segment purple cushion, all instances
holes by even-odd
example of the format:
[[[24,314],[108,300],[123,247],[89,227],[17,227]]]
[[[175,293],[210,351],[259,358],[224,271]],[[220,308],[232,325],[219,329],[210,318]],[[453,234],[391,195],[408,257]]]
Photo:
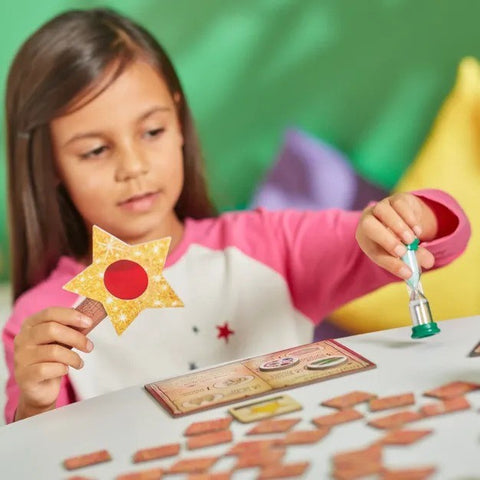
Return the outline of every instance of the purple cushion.
[[[345,156],[333,147],[318,139],[299,130],[291,129],[286,131],[283,145],[277,159],[258,189],[251,203],[251,207],[262,206],[272,210],[287,208],[308,209],[320,209],[333,208],[354,209],[363,208],[368,201],[380,199],[387,194],[384,190],[371,184],[358,176]]]

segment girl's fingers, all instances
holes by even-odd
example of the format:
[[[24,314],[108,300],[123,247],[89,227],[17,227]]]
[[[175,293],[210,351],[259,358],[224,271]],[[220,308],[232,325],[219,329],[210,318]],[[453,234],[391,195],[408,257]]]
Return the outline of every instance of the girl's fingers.
[[[25,369],[17,380],[18,384],[26,387],[30,384],[34,386],[41,382],[54,379],[66,375],[68,372],[68,367],[61,363],[55,363],[46,362],[32,365]]]
[[[371,254],[367,254],[376,264],[398,277],[405,280],[409,278],[412,274],[412,272],[406,264],[400,259],[391,255],[387,252],[379,248],[374,248],[371,252]]]
[[[420,237],[422,232],[421,223],[423,210],[421,201],[413,194],[398,193],[389,198],[390,203],[393,209],[401,216],[404,221],[412,230],[417,237]]]
[[[404,217],[400,214],[399,210],[409,218],[410,223],[416,223],[414,217],[412,219],[411,210],[401,208],[401,205],[398,201],[395,209],[390,203],[389,199],[377,203],[372,209],[372,213],[383,225],[385,227],[391,230],[401,242],[408,245],[413,242],[415,238],[415,234],[410,225],[406,222]]]
[[[92,324],[92,319],[89,317],[74,309],[58,307],[50,307],[39,312],[26,319],[25,326],[29,327],[33,327],[36,325],[47,322],[54,322],[79,329],[89,328]]]
[[[78,369],[82,369],[84,362],[77,353],[63,346],[56,344],[52,344],[50,345],[40,345],[31,350],[28,361],[31,366],[36,364],[51,363],[55,362]]]
[[[93,349],[93,343],[84,335],[73,328],[53,321],[49,322],[44,322],[33,326],[28,333],[29,343],[32,343],[36,345],[43,345],[55,343],[59,343],[88,353]]]
[[[392,231],[385,227],[385,226],[379,219],[372,215],[366,216],[363,221],[363,234],[370,242],[379,246],[384,251],[395,257],[400,257],[406,253],[406,247]],[[370,254],[366,251],[369,249],[368,243],[367,245],[361,245],[362,249],[372,258]]]
[[[433,267],[435,262],[435,258],[433,254],[429,251],[423,247],[419,247],[417,252],[416,252],[418,264],[424,269],[429,269]]]

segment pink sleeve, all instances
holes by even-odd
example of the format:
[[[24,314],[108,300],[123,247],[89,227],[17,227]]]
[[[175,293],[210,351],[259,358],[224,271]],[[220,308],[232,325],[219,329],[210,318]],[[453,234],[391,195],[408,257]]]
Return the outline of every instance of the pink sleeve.
[[[49,305],[59,304],[58,301],[49,304],[49,295],[40,296],[42,293],[33,293],[31,291],[19,298],[14,306],[13,311],[4,328],[2,334],[2,339],[4,348],[6,363],[9,375],[6,386],[6,393],[7,401],[5,407],[5,420],[7,424],[13,421],[20,394],[19,388],[14,377],[14,339],[20,330],[21,325],[26,318],[36,312],[41,310]],[[75,395],[67,375],[62,380],[59,395],[57,401],[57,407],[65,405],[76,401]],[[63,306],[69,306],[73,304],[71,294],[64,292],[68,294],[61,296]]]
[[[289,227],[291,234],[286,236],[291,254],[289,265],[288,278],[294,304],[312,320],[319,321],[336,308],[354,299],[364,295],[386,284],[400,280],[373,263],[360,249],[355,239],[355,232],[361,212],[325,211],[321,219],[312,214],[292,215]],[[459,205],[450,195],[438,190],[423,190],[414,193],[428,203],[437,216],[439,223],[439,234],[435,240],[425,244],[435,257],[435,269],[448,264],[460,255],[466,247],[471,233],[468,219]]]

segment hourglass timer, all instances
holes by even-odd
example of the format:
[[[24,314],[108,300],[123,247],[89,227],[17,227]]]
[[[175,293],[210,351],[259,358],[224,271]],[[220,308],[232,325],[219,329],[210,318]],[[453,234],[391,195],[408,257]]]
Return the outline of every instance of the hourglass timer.
[[[409,266],[413,273],[410,278],[406,280],[409,296],[409,306],[410,314],[413,324],[411,337],[416,339],[434,335],[440,332],[439,328],[433,320],[428,300],[424,294],[422,285],[420,281],[421,271],[417,261],[416,254],[419,244],[419,239],[415,239],[411,244],[407,245],[407,252],[401,259]]]

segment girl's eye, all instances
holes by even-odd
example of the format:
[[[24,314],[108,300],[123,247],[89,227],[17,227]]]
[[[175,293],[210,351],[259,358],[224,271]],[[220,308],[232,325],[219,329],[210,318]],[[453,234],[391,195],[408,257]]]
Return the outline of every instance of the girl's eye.
[[[145,137],[150,138],[154,138],[160,136],[165,130],[165,128],[158,128],[149,130],[145,133]]]
[[[105,146],[100,146],[85,153],[81,155],[81,158],[85,159],[98,157],[99,156],[103,154],[107,149],[107,147]]]

